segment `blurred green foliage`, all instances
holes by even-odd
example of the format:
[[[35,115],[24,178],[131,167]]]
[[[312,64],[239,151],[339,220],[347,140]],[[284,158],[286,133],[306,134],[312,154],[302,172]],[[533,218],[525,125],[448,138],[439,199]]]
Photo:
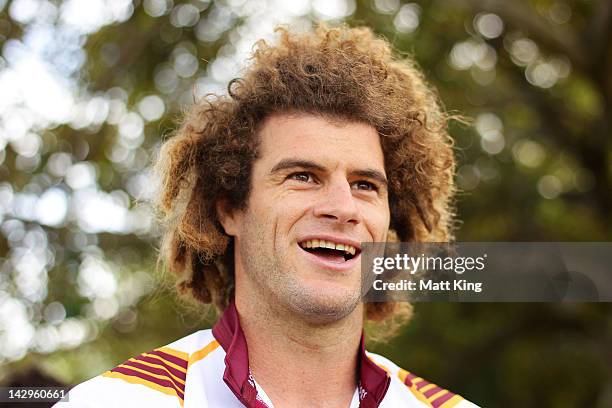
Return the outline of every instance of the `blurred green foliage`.
[[[80,382],[142,351],[168,343],[214,321],[214,313],[182,305],[173,294],[172,278],[162,275],[155,265],[157,233],[146,210],[147,166],[159,143],[175,129],[182,109],[208,92],[223,92],[228,73],[238,72],[242,57],[260,32],[270,33],[274,23],[294,21],[287,17],[263,19],[261,9],[280,7],[265,2],[136,0],[116,19],[73,34],[60,28],[69,2],[41,1],[31,17],[23,0],[0,1],[0,41],[3,46],[0,76],[14,68],[15,45],[27,44],[27,36],[37,24],[36,13],[51,12],[47,24],[57,47],[57,70],[63,67],[73,98],[70,116],[31,126],[36,137],[10,134],[9,117],[34,114],[5,100],[0,105],[0,128],[4,142],[0,163],[2,209],[0,311],[23,310],[27,345],[8,347],[12,322],[0,323],[2,379],[33,365],[67,383]],[[458,241],[611,241],[612,233],[612,2],[605,0],[465,0],[402,2],[395,0],[323,2],[313,2],[291,16],[302,27],[335,11],[351,25],[367,25],[390,41],[398,52],[415,58],[449,110],[472,118],[474,126],[450,125],[458,159],[457,186]],[[612,307],[607,304],[417,304],[412,323],[396,338],[372,348],[403,366],[486,407],[612,407]],[[39,274],[45,286],[33,295],[19,285],[21,249],[35,246],[48,256]],[[23,209],[54,187],[62,191],[66,215],[56,222]],[[88,271],[109,277],[107,281],[87,281]],[[39,342],[56,338],[56,348],[45,349]],[[28,151],[26,140],[39,140],[38,150]],[[138,221],[114,225],[119,217]],[[78,198],[88,187],[97,193]],[[72,331],[82,334],[70,341]],[[108,285],[110,293],[97,292]],[[90,171],[94,182],[84,177]]]

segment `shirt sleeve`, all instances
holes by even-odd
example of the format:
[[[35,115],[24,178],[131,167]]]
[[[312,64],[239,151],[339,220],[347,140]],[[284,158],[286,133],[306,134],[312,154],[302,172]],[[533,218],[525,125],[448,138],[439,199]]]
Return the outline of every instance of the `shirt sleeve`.
[[[55,403],[54,408],[96,408],[120,406],[144,406],[154,408],[163,407],[170,408],[172,407],[181,408],[181,405],[177,397],[163,392],[163,390],[159,390],[149,387],[145,384],[134,382],[129,382],[123,379],[108,377],[101,375],[78,385],[70,390],[68,394],[68,401]]]

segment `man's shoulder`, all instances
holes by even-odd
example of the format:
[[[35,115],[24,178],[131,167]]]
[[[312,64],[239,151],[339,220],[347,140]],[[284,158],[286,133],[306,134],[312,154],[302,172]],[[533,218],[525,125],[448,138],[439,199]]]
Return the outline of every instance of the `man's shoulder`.
[[[147,405],[152,407],[161,406],[183,406],[185,389],[189,367],[201,361],[208,355],[219,347],[219,343],[215,340],[211,330],[202,330],[191,334],[167,345],[138,355],[129,359],[96,377],[82,383],[70,390],[69,395],[69,402],[56,404],[60,408],[116,406],[127,406],[130,402],[141,403],[146,400]]]
[[[465,399],[461,396],[443,388],[409,371],[402,368],[387,358],[375,353],[367,352],[367,356],[375,363],[389,374],[391,381],[385,400],[386,401],[388,397],[390,402],[407,404],[411,403],[417,406],[440,408],[478,408],[478,406]],[[389,406],[396,406],[393,403]]]

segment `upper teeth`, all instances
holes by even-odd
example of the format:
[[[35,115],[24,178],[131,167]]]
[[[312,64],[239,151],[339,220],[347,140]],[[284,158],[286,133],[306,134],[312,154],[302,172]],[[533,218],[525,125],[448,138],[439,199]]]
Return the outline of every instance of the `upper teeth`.
[[[300,243],[300,246],[304,248],[326,248],[330,249],[341,250],[354,256],[356,252],[356,248],[350,245],[346,244],[337,244],[333,242],[324,240],[313,239],[313,240],[304,241]]]

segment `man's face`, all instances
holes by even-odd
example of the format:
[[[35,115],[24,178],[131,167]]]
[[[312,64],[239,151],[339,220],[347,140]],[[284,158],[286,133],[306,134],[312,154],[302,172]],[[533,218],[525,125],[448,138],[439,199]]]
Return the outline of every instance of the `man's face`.
[[[260,155],[253,165],[250,194],[247,209],[232,214],[230,225],[224,224],[229,233],[235,237],[236,263],[236,279],[246,279],[262,301],[268,302],[274,307],[283,307],[312,321],[334,321],[351,313],[359,303],[361,278],[360,255],[361,242],[386,242],[390,218],[383,153],[378,135],[374,127],[363,123],[329,119],[308,114],[276,114],[267,119],[260,130]]]

